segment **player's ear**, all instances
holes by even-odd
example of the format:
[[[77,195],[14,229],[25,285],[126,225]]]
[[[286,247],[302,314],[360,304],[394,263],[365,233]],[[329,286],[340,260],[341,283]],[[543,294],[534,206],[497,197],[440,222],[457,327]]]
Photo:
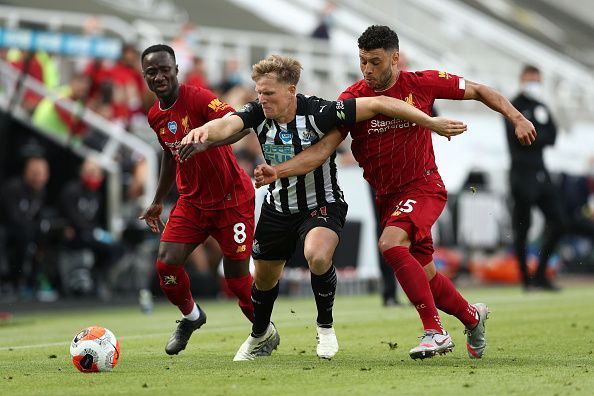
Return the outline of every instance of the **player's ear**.
[[[179,66],[176,64],[175,72],[176,76],[178,75],[179,71]]]
[[[296,95],[296,85],[289,85],[289,87],[288,88],[291,95],[294,96]]]
[[[394,51],[392,55],[391,64],[395,66],[398,64],[399,58],[399,51]]]

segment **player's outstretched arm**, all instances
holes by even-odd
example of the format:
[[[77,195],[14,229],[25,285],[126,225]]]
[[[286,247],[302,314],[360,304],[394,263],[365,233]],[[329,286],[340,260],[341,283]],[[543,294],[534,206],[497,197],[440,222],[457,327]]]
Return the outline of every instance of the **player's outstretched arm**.
[[[196,154],[196,153],[205,151],[211,148],[215,148],[221,146],[234,144],[246,136],[254,130],[250,128],[248,128],[238,132],[223,140],[212,142],[208,140],[204,143],[193,143],[194,149],[192,155]],[[183,153],[187,155],[183,159],[180,155],[180,161],[183,162],[192,156],[188,154],[190,153]]]
[[[464,100],[475,100],[480,101],[493,110],[500,113],[511,122],[515,129],[515,133],[518,140],[522,145],[530,145],[535,141],[537,133],[532,123],[527,119],[510,103],[508,99],[494,89],[487,86],[466,80],[465,84],[466,86]]]
[[[394,118],[405,119],[429,129],[450,140],[452,136],[459,135],[467,130],[467,126],[461,121],[453,120],[443,117],[432,117],[411,105],[401,100],[386,96],[377,96],[375,97],[365,97],[356,99],[356,118],[357,122],[369,119],[378,114],[382,114]]]
[[[224,141],[233,143],[238,140],[233,140],[233,135],[240,132],[244,129],[244,124],[242,119],[238,116],[234,115],[229,116],[212,120],[198,128],[193,129],[182,139],[180,148],[178,152],[182,163],[194,155],[195,153],[203,151],[210,146],[207,142],[211,143]]]
[[[289,160],[273,166],[266,164],[258,165],[254,171],[254,175],[257,188],[271,183],[280,178],[302,175],[309,173],[324,163],[334,152],[343,139],[339,130],[335,128],[329,132],[317,143],[308,148]]]

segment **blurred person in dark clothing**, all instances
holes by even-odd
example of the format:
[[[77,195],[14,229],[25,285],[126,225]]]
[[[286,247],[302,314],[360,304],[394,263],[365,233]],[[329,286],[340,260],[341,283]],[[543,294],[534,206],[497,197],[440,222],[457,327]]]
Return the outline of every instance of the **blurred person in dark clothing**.
[[[45,204],[45,190],[50,174],[48,162],[41,154],[36,154],[27,158],[25,162],[22,177],[10,180],[2,187],[0,195],[2,218],[6,233],[6,243],[9,272],[6,277],[14,291],[26,292],[28,289],[32,292],[36,282],[35,259],[40,238],[41,211]]]
[[[102,197],[100,189],[104,180],[104,171],[94,160],[86,159],[81,166],[79,179],[72,181],[65,186],[60,196],[59,205],[60,212],[65,218],[67,224],[64,230],[64,236],[65,246],[72,249],[87,249],[92,251],[95,261],[93,269],[95,279],[99,284],[98,292],[102,298],[107,298],[107,286],[107,275],[110,268],[123,254],[123,247],[114,240],[110,232],[104,229],[101,219]]]
[[[331,29],[334,24],[334,16],[336,5],[331,1],[326,1],[326,2],[323,8],[319,13],[318,19],[318,23],[312,32],[310,37],[325,40],[330,40],[330,35]]]
[[[506,120],[506,130],[511,159],[510,178],[510,190],[513,201],[512,222],[514,233],[514,246],[521,272],[524,289],[536,288],[553,291],[559,288],[545,276],[548,261],[563,231],[565,221],[560,195],[552,182],[543,160],[543,151],[545,147],[554,145],[557,134],[557,127],[548,108],[542,101],[542,79],[539,69],[531,65],[526,65],[520,74],[520,83],[521,91],[512,103],[523,115],[533,123],[539,135],[532,145],[522,146],[515,138],[513,126]],[[526,256],[527,235],[531,224],[531,210],[532,206],[537,206],[545,216],[546,224],[539,256],[539,265],[533,277],[528,272]]]
[[[222,94],[225,94],[235,87],[242,84],[242,75],[240,69],[241,65],[238,59],[234,58],[231,58],[226,60],[224,64],[223,77],[220,83],[219,88]]]

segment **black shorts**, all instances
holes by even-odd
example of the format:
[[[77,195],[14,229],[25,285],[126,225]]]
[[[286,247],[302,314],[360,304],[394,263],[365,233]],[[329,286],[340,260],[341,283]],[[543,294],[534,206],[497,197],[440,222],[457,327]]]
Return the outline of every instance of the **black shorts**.
[[[344,226],[348,207],[347,203],[341,202],[330,203],[307,211],[294,214],[286,214],[276,211],[269,203],[264,202],[255,232],[252,251],[253,259],[272,260],[287,260],[292,256],[299,238],[303,241],[310,230],[317,227],[323,227],[333,230],[339,237]]]

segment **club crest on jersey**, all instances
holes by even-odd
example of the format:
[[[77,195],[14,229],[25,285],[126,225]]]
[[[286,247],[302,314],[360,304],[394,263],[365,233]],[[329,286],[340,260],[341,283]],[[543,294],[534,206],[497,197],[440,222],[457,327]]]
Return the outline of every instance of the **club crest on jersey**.
[[[306,142],[310,142],[314,141],[317,136],[317,135],[314,131],[306,130],[303,133],[302,141],[308,143]]]
[[[183,129],[184,134],[188,134],[186,133],[189,132],[189,118],[188,116],[184,116],[181,121]]]
[[[279,133],[279,137],[283,142],[283,143],[287,144],[292,142],[292,134],[288,131],[284,130]]]
[[[408,93],[410,94],[405,98],[405,102],[410,105],[416,107],[414,99],[412,93]]]
[[[177,132],[177,123],[175,121],[172,121],[168,122],[167,126],[170,132],[174,134]]]

